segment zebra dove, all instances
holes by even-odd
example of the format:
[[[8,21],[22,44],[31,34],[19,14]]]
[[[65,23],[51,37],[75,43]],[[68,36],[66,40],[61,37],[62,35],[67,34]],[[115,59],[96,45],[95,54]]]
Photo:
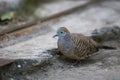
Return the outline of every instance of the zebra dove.
[[[107,45],[102,45],[96,42],[92,39],[89,37],[85,36],[82,34],[74,33],[70,33],[70,32],[67,28],[63,27],[61,27],[57,30],[57,34],[52,37],[54,37],[58,36],[58,50],[65,56],[69,58],[77,60],[81,60],[86,58],[92,54],[98,51],[100,50],[98,49],[115,49],[117,48],[106,46]]]

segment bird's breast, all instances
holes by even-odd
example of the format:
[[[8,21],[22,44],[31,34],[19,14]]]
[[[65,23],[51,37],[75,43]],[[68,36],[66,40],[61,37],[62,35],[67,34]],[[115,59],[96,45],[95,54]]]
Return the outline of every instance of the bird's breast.
[[[71,40],[59,39],[58,42],[58,48],[61,52],[66,53],[70,53],[72,49],[72,46],[73,44]]]

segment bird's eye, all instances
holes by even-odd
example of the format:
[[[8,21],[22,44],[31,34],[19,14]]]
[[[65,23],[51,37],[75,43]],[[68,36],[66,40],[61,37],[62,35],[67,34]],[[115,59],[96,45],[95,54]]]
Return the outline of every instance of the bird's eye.
[[[63,33],[62,31],[61,33]]]

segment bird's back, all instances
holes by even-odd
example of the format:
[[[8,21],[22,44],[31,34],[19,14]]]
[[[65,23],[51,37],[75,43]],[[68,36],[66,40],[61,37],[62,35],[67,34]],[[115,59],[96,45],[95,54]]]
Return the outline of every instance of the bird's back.
[[[73,33],[72,32],[71,37],[73,41],[73,48],[72,49],[74,50],[72,50],[75,55],[81,57],[87,57],[88,55],[98,51],[98,45],[95,41],[88,37],[81,34]]]

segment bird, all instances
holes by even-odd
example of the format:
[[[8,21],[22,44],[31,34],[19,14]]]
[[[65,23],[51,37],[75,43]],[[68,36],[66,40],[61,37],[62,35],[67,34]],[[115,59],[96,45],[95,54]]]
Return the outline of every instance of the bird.
[[[65,27],[59,27],[57,30],[57,34],[54,35],[53,38],[58,37],[57,46],[58,44],[58,49],[65,57],[76,60],[81,60],[85,59],[91,55],[92,54],[99,51],[101,49],[116,49],[115,47],[107,46],[99,43],[95,41],[91,38],[80,33],[72,33]]]

